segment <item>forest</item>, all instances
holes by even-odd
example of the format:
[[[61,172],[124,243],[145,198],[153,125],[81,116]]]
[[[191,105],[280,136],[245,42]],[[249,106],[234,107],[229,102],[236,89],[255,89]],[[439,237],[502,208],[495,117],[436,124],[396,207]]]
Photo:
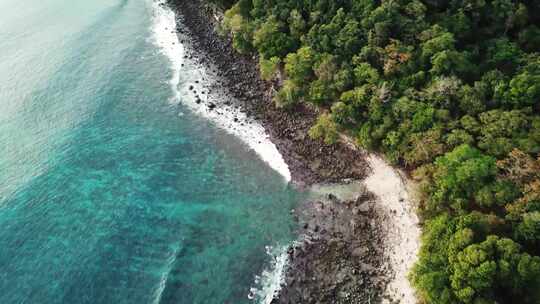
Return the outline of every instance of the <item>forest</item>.
[[[419,212],[423,220],[422,245],[418,261],[409,277],[423,303],[494,303],[540,303],[540,1],[530,0],[252,0],[227,1],[213,0],[226,10],[222,25],[223,32],[231,35],[235,49],[241,53],[258,53],[261,77],[281,84],[274,97],[276,105],[293,112],[298,103],[308,103],[320,108],[320,117],[308,134],[314,138],[321,138],[327,144],[334,144],[341,133],[353,137],[360,147],[384,154],[388,161],[407,170],[420,186]]]

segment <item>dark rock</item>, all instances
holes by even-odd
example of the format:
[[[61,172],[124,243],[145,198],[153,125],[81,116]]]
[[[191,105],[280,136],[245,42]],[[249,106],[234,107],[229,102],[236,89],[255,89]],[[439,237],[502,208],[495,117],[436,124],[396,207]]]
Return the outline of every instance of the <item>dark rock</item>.
[[[202,54],[193,60],[201,64],[215,66],[216,83],[211,85],[213,94],[223,92],[223,96],[233,96],[233,104],[228,97],[223,98],[226,105],[241,109],[250,118],[256,118],[265,128],[283,156],[290,169],[294,182],[300,185],[337,182],[347,179],[360,179],[365,176],[368,168],[362,153],[345,144],[325,145],[321,140],[313,140],[306,135],[318,117],[318,111],[307,104],[300,104],[289,110],[278,109],[274,106],[272,91],[279,86],[279,82],[267,82],[260,79],[256,57],[231,51],[231,38],[219,36],[215,30],[217,23],[213,17],[214,12],[206,7],[201,0],[169,0],[179,19],[178,31],[191,49]],[[380,221],[374,208],[363,209],[361,215],[356,215],[352,212],[367,200],[363,193],[358,202],[339,202],[335,196],[329,196],[328,207],[314,208],[315,204],[307,204],[293,215],[301,223],[306,223],[301,238],[305,240],[295,248],[289,248],[290,264],[285,279],[285,284],[277,298],[271,301],[276,304],[293,303],[334,303],[338,304],[353,303],[358,304],[377,303],[374,294],[382,294],[384,282],[377,284],[373,277],[384,276],[378,266],[383,264],[382,243],[384,239],[378,225],[369,225],[364,218]],[[363,264],[374,266],[369,274],[363,272]],[[211,110],[218,106],[210,102],[207,107]],[[340,284],[336,282],[335,278],[339,278]],[[353,253],[359,255],[353,259]]]
[[[268,132],[272,141],[277,145],[289,167],[294,181],[298,184],[303,185],[325,182],[338,182],[346,178],[357,179],[364,177],[366,165],[361,152],[355,150],[344,144],[326,145],[321,141],[311,139],[305,135],[314,123],[318,115],[317,110],[306,104],[300,104],[288,111],[274,107],[271,91],[280,83],[274,82],[268,82],[260,80],[256,56],[244,55],[232,51],[231,41],[230,37],[222,37],[215,30],[218,24],[212,16],[216,14],[200,0],[187,1],[175,0],[170,0],[169,4],[177,13],[179,24],[177,30],[181,35],[182,43],[198,53],[191,51],[185,58],[193,58],[201,64],[215,66],[212,71],[218,75],[217,90],[225,90],[238,100],[244,110],[251,116],[256,116]],[[307,160],[322,160],[319,166],[311,166]],[[226,105],[232,104],[227,100]],[[194,82],[199,83],[200,79]]]

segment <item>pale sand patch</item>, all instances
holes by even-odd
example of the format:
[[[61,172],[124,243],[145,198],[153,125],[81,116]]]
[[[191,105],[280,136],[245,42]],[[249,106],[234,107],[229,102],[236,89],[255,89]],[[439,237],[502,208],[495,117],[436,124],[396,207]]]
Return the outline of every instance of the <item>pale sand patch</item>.
[[[364,180],[366,188],[378,197],[380,204],[377,205],[388,218],[383,224],[387,234],[387,244],[385,251],[394,273],[384,294],[403,304],[417,304],[417,298],[407,276],[416,261],[420,245],[420,231],[419,222],[411,195],[411,183],[405,178],[403,173],[387,164],[383,159],[373,154],[367,154],[367,160],[372,170],[371,174]],[[382,303],[390,303],[385,299]]]
[[[335,195],[341,200],[351,200],[355,198],[364,186],[377,197],[376,204],[377,209],[384,219],[383,221],[378,223],[383,229],[385,233],[385,246],[384,251],[389,265],[392,270],[389,274],[389,281],[385,291],[383,303],[390,303],[386,298],[398,300],[400,304],[414,304],[418,302],[412,287],[407,277],[412,267],[416,261],[420,245],[420,232],[419,221],[412,196],[413,190],[413,183],[408,180],[403,172],[389,165],[380,157],[371,153],[366,153],[366,159],[371,170],[367,178],[361,181],[354,181],[348,184],[314,185],[311,190],[311,199],[320,199],[324,194],[331,193]],[[344,137],[347,143],[354,147],[351,140]]]

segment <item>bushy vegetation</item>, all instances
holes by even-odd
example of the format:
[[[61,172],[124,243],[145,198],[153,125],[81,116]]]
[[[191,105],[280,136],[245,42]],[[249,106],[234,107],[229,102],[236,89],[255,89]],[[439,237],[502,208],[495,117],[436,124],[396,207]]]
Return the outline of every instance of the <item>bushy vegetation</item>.
[[[262,77],[270,80],[282,71],[286,80],[275,98],[277,105],[294,109],[294,104],[304,102],[318,106],[323,113],[309,135],[333,144],[341,132],[355,137],[359,146],[383,152],[389,161],[409,169],[422,187],[421,212],[425,220],[420,258],[410,277],[425,303],[540,303],[540,157],[540,1],[532,0],[274,0],[238,0],[226,12],[223,26],[232,36],[235,48],[240,52],[259,52]]]

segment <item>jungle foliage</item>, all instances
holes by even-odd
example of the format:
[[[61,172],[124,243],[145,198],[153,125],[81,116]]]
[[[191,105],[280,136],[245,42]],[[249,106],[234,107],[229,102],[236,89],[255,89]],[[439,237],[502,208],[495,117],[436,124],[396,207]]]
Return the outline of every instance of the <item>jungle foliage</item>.
[[[235,48],[242,53],[255,52],[259,54],[262,74],[266,80],[282,75],[285,80],[275,99],[277,105],[294,111],[294,105],[301,102],[315,104],[323,113],[309,134],[330,144],[336,141],[340,132],[354,136],[359,146],[383,152],[389,161],[408,169],[421,186],[421,213],[425,221],[419,260],[410,277],[425,303],[539,303],[540,275],[540,105],[540,1],[531,0],[240,0],[222,2],[228,8],[222,27],[231,34]]]

